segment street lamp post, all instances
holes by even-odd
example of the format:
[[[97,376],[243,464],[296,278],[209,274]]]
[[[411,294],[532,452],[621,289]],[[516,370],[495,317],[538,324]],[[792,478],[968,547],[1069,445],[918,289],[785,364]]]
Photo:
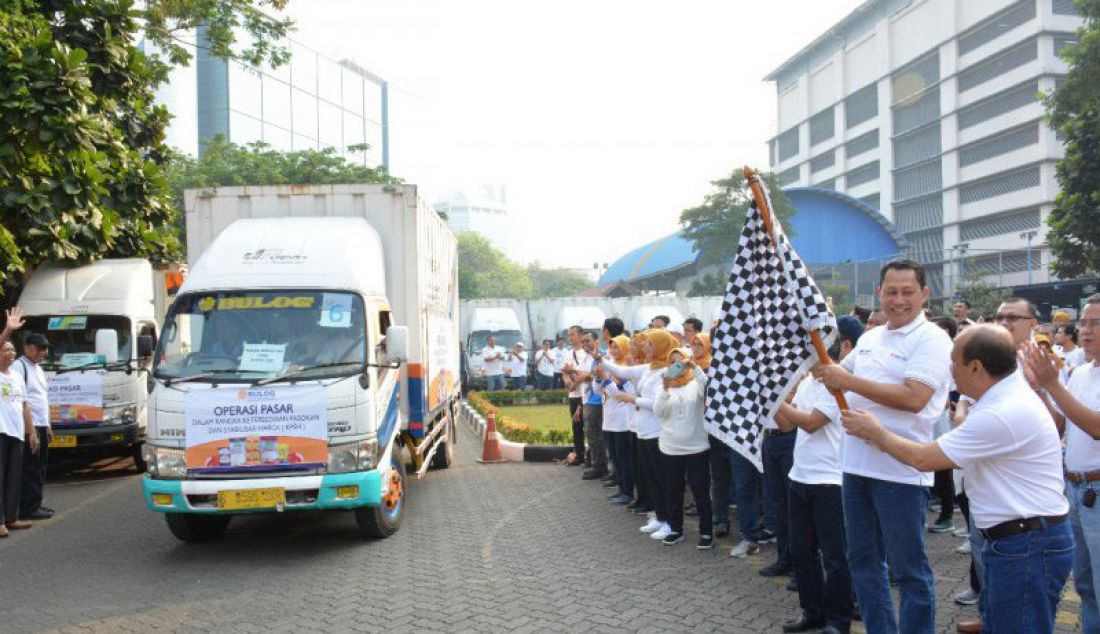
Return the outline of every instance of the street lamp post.
[[[1036,229],[1020,233],[1020,238],[1027,240],[1027,259],[1028,281],[1028,285],[1032,285],[1032,271],[1033,267],[1032,262],[1032,240],[1039,234]]]
[[[966,275],[966,255],[969,245],[967,242],[957,243],[956,248],[959,253],[959,260],[958,273],[954,289],[956,296],[958,293],[958,287],[963,283],[965,283]]]

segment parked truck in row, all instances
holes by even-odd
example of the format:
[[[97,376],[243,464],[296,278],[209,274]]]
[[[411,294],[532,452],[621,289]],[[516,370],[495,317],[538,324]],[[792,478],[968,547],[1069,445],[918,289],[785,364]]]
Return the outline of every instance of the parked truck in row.
[[[17,302],[27,320],[22,332],[43,334],[49,342],[48,357],[41,363],[48,380],[51,425],[55,432],[50,446],[52,460],[77,451],[132,456],[139,471],[145,470],[142,447],[147,435],[148,380],[153,358],[153,346],[168,304],[184,276],[177,266],[157,265],[141,259],[107,259],[80,266],[46,263],[31,273]]]
[[[141,485],[148,508],[165,514],[170,531],[185,542],[217,538],[236,514],[326,509],[353,511],[359,530],[369,537],[385,537],[398,530],[405,508],[407,460],[423,475],[429,467],[446,468],[451,462],[454,439],[453,409],[458,393],[459,357],[456,241],[441,219],[417,196],[416,186],[335,185],[222,188],[215,191],[188,191],[185,196],[190,272],[168,314],[156,349],[149,400],[148,471]]]

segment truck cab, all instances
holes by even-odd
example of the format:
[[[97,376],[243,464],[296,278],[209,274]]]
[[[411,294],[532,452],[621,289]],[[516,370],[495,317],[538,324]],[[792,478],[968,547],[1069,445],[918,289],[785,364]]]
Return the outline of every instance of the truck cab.
[[[132,455],[139,470],[145,469],[141,448],[147,429],[147,384],[152,362],[153,344],[158,334],[158,311],[161,316],[171,290],[164,284],[165,273],[154,269],[148,261],[137,259],[107,259],[79,267],[45,264],[31,275],[18,301],[27,322],[22,331],[44,334],[49,342],[48,356],[42,365],[50,384],[50,418],[55,434],[51,448],[61,451],[82,450]]]
[[[516,343],[522,343],[523,337],[519,320],[513,308],[503,307],[479,307],[474,309],[469,321],[469,333],[466,339],[466,348],[468,372],[467,385],[472,388],[484,388],[486,379],[482,373],[483,360],[481,355],[489,337],[493,337],[497,346],[510,350]]]

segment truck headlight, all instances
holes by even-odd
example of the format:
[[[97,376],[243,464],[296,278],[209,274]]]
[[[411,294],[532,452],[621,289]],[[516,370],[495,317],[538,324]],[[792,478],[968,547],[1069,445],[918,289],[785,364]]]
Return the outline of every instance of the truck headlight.
[[[328,471],[331,473],[342,473],[355,471],[357,468],[357,447],[358,443],[346,443],[348,444],[334,445],[329,447],[328,454]]]
[[[329,452],[328,473],[341,473],[370,470],[374,467],[377,461],[378,444],[376,438],[357,442],[329,446]]]
[[[378,458],[378,442],[376,438],[358,442],[358,470],[365,471],[372,469],[376,466]]]
[[[146,443],[143,447],[143,454],[149,469],[155,477],[167,479],[181,479],[185,477],[187,471],[184,450],[172,448],[158,447]]]
[[[135,422],[136,418],[137,408],[135,404],[132,403],[128,404],[108,406],[104,409],[104,414],[103,423],[111,425],[124,424],[131,424]]]

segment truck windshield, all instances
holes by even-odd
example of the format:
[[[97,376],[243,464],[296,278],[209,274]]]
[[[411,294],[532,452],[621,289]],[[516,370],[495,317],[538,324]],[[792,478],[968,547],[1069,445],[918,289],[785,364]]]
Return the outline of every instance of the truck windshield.
[[[467,344],[467,350],[469,354],[474,355],[480,354],[485,346],[489,335],[494,337],[496,346],[510,349],[517,343],[522,342],[522,334],[519,330],[496,331],[478,330],[470,333]]]
[[[301,380],[358,374],[366,359],[366,323],[362,299],[351,292],[304,291],[253,291],[198,293],[179,296],[168,313],[157,350],[154,374],[158,378],[175,380],[193,377],[209,381],[255,381],[291,373]]]
[[[117,335],[117,360],[121,362],[129,361],[131,357],[131,323],[128,317],[112,315],[40,315],[26,317],[26,324],[21,330],[25,333],[35,332],[45,335],[49,343],[48,355],[43,364],[48,369],[69,368],[88,365],[103,360],[96,357],[96,331],[101,330],[113,330]]]

